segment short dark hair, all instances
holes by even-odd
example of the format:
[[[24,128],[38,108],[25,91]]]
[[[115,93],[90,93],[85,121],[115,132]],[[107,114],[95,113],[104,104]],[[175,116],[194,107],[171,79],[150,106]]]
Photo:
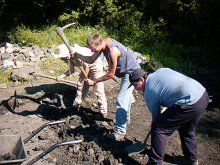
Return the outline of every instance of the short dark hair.
[[[137,70],[133,70],[129,75],[129,79],[131,83],[138,81],[140,78],[144,77],[144,79],[147,75],[147,71],[146,73],[143,69],[135,69]]]

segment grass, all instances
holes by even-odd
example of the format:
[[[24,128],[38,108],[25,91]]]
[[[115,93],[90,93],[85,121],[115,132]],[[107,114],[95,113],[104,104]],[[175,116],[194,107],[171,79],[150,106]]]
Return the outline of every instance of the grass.
[[[20,26],[12,30],[11,35],[12,33],[12,38],[13,42],[22,44],[23,45],[27,45],[31,46],[34,45],[38,45],[44,47],[49,47],[52,45],[58,45],[62,43],[62,41],[60,37],[56,34],[56,30],[57,26],[53,25],[49,26],[48,26],[41,29],[31,29],[27,27],[23,26]],[[81,45],[85,45],[85,41],[87,36],[91,34],[96,33],[103,35],[107,35],[106,30],[102,27],[96,27],[96,28],[85,26],[84,27],[77,25],[73,25],[73,26],[66,29],[64,31],[66,37],[69,41],[70,44],[77,43]]]
[[[0,67],[0,83],[5,83],[9,86],[12,86],[16,84],[14,82],[10,80],[10,76],[12,71],[12,68],[2,69]]]
[[[55,77],[63,73],[67,70],[68,70],[69,67],[67,63],[59,59],[55,59],[51,57],[48,57],[44,59],[40,65],[41,70],[46,74],[50,76],[54,76]]]

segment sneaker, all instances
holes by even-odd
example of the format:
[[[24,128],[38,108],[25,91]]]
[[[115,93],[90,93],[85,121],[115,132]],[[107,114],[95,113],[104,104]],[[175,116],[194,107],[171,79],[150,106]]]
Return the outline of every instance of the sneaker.
[[[116,132],[115,132],[111,134],[107,134],[106,137],[113,140],[120,141],[124,140],[125,134],[120,134]]]

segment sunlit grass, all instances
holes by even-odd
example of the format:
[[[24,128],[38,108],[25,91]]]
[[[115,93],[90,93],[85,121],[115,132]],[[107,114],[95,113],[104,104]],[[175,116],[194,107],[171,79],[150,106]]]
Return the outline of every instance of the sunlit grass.
[[[1,67],[0,72],[0,83],[5,83],[10,86],[14,85],[15,83],[14,82],[10,80],[10,77],[12,70],[11,68],[3,69]]]
[[[62,41],[60,37],[56,34],[56,30],[57,26],[53,25],[49,26],[48,26],[41,29],[31,29],[27,27],[23,26],[20,26],[13,30],[12,33],[13,42],[22,44],[23,45],[27,45],[31,46],[33,45],[37,45],[45,47],[49,47],[52,45],[58,45],[62,43]],[[106,36],[107,35],[106,30],[102,27],[97,27],[95,28],[86,26],[84,27],[77,25],[73,25],[73,26],[68,28],[64,30],[64,33],[70,44],[77,43],[81,45],[85,45],[86,37],[91,34],[96,33]]]

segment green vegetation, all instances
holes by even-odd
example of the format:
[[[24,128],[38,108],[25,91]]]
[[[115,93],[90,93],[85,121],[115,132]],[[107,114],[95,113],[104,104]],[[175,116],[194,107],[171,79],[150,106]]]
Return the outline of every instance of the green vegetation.
[[[12,69],[10,68],[6,69],[0,69],[0,83],[5,83],[10,86],[14,85],[14,82],[10,80],[10,77]]]
[[[23,45],[27,45],[31,46],[33,45],[37,45],[45,47],[49,47],[54,44],[58,45],[62,43],[62,41],[58,35],[56,35],[56,30],[57,26],[53,25],[41,28],[42,29],[29,28],[23,25],[17,27],[11,31],[12,36],[11,37],[14,43],[19,43]],[[85,42],[86,38],[89,34],[96,33],[103,35],[106,35],[106,32],[104,28],[100,28],[98,27],[94,28],[86,26],[83,27],[77,24],[75,25],[74,25],[70,28],[65,30],[64,32],[70,43],[77,43],[81,45],[85,45]]]
[[[47,1],[41,0],[37,1],[29,1],[23,0],[19,1],[4,1],[0,2],[2,9],[0,13],[0,23],[4,26],[0,26],[0,37],[7,35],[13,42],[25,45],[37,45],[49,47],[53,44],[57,45],[62,42],[56,34],[48,41],[49,36],[54,33],[57,26],[62,26],[72,22],[76,22],[75,26],[64,31],[71,44],[75,42],[84,45],[86,37],[90,34],[95,33],[114,38],[118,40],[134,50],[140,52],[145,55],[160,61],[166,67],[170,67],[189,75],[196,75],[204,68],[209,70],[218,68],[218,55],[220,51],[219,46],[219,41],[218,36],[220,28],[220,19],[218,19],[220,12],[219,6],[220,1],[216,0],[208,1],[209,0],[170,1],[154,1],[150,0],[144,1],[139,0],[133,1],[105,0],[77,0],[73,1],[63,0]]]

